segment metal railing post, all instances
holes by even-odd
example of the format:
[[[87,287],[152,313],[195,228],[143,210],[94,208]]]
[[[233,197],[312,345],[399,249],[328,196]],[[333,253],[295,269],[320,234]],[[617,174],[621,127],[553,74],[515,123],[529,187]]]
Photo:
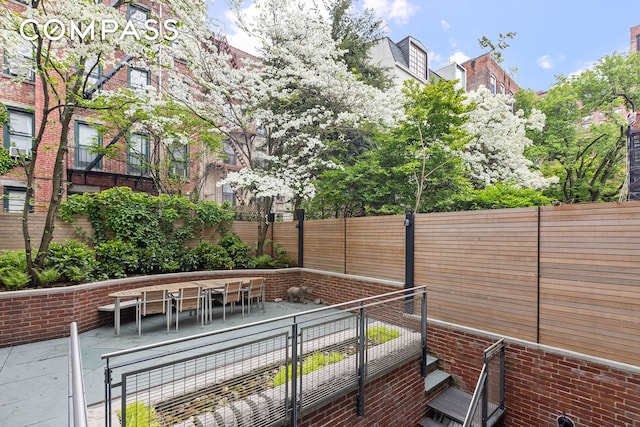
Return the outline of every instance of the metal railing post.
[[[505,406],[505,347],[503,344],[501,348],[500,359],[500,409],[504,410]]]
[[[428,352],[427,345],[427,293],[425,288],[422,292],[421,311],[421,342],[422,348],[421,371],[421,376],[424,378],[427,374],[427,362],[428,358],[427,356]]]
[[[112,400],[111,391],[111,386],[112,374],[111,370],[109,366],[110,359],[108,357],[106,360],[106,364],[104,373],[105,377],[105,413],[106,427],[111,427],[111,419],[110,415],[111,411],[111,398]]]
[[[365,307],[361,304],[359,311],[359,316],[360,318],[358,328],[359,328],[358,335],[360,345],[359,352],[358,366],[357,370],[358,380],[357,416],[364,416],[365,382],[366,371],[365,370],[365,355],[367,343],[367,338],[365,329],[366,319]]]
[[[77,323],[73,321],[70,326],[69,355],[69,388],[68,392],[69,418],[68,422],[69,426],[78,427],[86,427],[88,423],[87,414],[86,398],[83,377],[83,370],[78,336]]]
[[[298,360],[298,325],[294,318],[294,321],[292,327],[292,359],[291,364],[292,368],[291,389],[291,414],[290,427],[296,427],[297,425],[298,402],[297,393]]]

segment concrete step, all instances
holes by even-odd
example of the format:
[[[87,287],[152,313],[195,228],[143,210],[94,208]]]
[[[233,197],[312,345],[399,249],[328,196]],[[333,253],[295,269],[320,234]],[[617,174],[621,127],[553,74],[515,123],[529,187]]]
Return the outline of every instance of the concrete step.
[[[431,372],[428,372],[425,381],[425,394],[430,392],[445,382],[447,382],[451,376],[451,374],[438,369]]]

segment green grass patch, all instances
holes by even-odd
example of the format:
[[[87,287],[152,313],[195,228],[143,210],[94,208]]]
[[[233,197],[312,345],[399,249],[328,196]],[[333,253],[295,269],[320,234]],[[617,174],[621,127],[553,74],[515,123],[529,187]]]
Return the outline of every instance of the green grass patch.
[[[128,404],[126,408],[126,427],[160,427],[160,423],[154,407],[148,405],[143,402],[133,402],[135,403]],[[121,411],[118,411],[118,415],[122,426],[122,416]]]
[[[375,327],[369,328],[367,336],[368,340],[376,344],[381,344],[396,338],[400,337],[400,332],[388,328],[383,326],[377,326]]]
[[[304,375],[322,368],[323,367],[343,360],[345,357],[342,353],[336,352],[329,353],[314,353],[304,358],[301,369],[298,366],[298,375],[302,374]],[[278,371],[273,380],[273,386],[275,387],[284,384],[292,375],[292,365],[290,364],[285,368],[284,366]]]

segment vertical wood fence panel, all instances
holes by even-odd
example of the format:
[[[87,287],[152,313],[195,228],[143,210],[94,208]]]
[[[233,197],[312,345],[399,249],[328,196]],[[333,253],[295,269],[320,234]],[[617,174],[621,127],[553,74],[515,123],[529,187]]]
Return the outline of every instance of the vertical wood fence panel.
[[[541,234],[540,285],[541,343],[567,348],[580,352],[640,365],[640,203],[611,203],[543,208],[541,215]]]
[[[427,284],[429,293],[428,308],[430,317],[524,339],[536,341],[537,332],[537,208],[517,209],[418,215],[415,220],[416,236],[415,248],[416,284]]]
[[[286,222],[277,222],[271,225],[272,228],[269,231],[270,239],[275,242],[281,247],[285,249],[293,264],[293,266],[297,266],[298,256],[298,236],[297,221],[288,221]],[[275,253],[271,255],[275,256]]]
[[[386,216],[380,217],[347,218],[346,264],[347,268],[346,273],[351,274],[404,282],[405,254],[405,237],[404,216]],[[312,258],[312,253],[305,253],[305,257]]]
[[[2,213],[0,216],[0,250],[22,250],[25,248],[22,227],[21,213]],[[93,230],[87,218],[78,218],[78,225],[82,231],[80,235],[73,225],[59,220],[56,222],[53,235],[53,241],[60,242],[70,239],[74,239],[87,242],[86,237],[82,233],[86,233],[89,237],[93,236]],[[46,218],[44,214],[31,214],[29,217],[29,227],[33,245],[39,244],[44,228],[44,224]]]
[[[234,221],[234,222],[231,228],[231,232],[237,234],[241,240],[249,244],[253,250],[258,239],[258,222],[240,221]]]
[[[342,217],[337,219],[315,220],[309,220],[304,222],[304,267],[334,272],[345,273],[345,221]]]

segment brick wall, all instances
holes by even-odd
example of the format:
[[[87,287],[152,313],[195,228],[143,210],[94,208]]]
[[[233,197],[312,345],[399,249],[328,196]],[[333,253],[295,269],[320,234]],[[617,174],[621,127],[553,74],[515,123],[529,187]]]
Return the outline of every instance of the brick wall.
[[[79,333],[113,323],[113,313],[98,312],[98,306],[113,303],[113,299],[108,296],[112,292],[144,286],[183,281],[212,278],[264,276],[266,285],[265,292],[266,298],[270,300],[285,295],[288,287],[299,283],[299,269],[277,270],[216,271],[168,274],[127,278],[61,288],[53,288],[7,292],[0,292],[0,348],[68,336],[70,322],[77,321]],[[122,316],[130,314],[125,311]]]
[[[617,427],[622,426],[640,426],[640,366],[629,365],[530,342],[506,337],[506,413],[503,426],[552,426],[562,410],[579,426]],[[112,302],[107,293],[138,286],[217,277],[236,277],[260,274],[266,277],[266,299],[285,297],[288,286],[304,284],[313,287],[315,297],[321,298],[326,303],[338,303],[397,290],[403,286],[399,283],[303,269],[231,272],[225,271],[171,274],[115,280],[66,288],[0,293],[0,347],[67,336],[70,321],[77,321],[81,332],[112,322],[112,314],[97,313],[97,306]],[[414,360],[368,383],[365,390],[365,417],[356,416],[356,392],[352,391],[330,403],[303,415],[300,426],[346,425],[355,426],[415,426],[426,414],[426,403],[430,396],[425,396],[418,361]],[[483,350],[502,336],[430,319],[428,329],[428,351],[439,358],[440,368],[452,374],[455,386],[467,391],[474,389],[481,367]]]

